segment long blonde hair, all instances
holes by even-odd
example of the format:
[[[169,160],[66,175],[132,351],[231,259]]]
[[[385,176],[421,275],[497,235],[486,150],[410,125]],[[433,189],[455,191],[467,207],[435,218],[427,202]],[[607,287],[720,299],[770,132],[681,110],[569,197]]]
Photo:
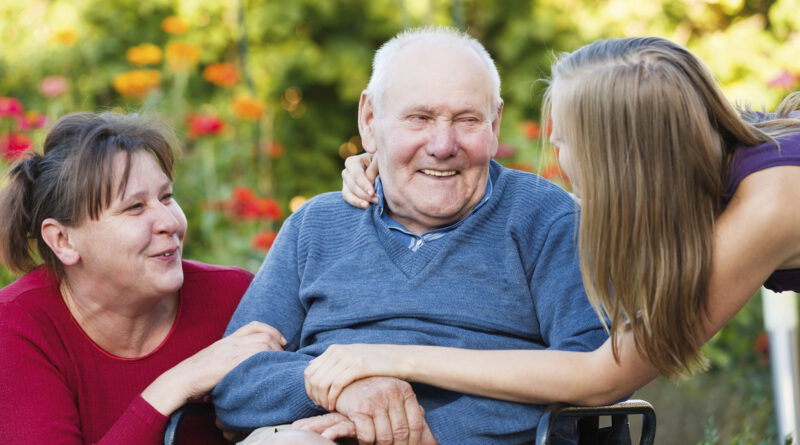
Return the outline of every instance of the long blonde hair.
[[[620,334],[629,327],[633,332],[638,351],[667,377],[689,374],[705,366],[699,333],[706,317],[715,219],[721,211],[728,157],[739,147],[760,144],[786,133],[798,131],[798,120],[787,119],[787,109],[797,105],[800,96],[794,95],[783,108],[784,118],[749,124],[723,95],[708,69],[695,55],[679,45],[661,38],[626,38],[594,42],[557,60],[552,69],[552,80],[546,94],[545,114],[553,113],[554,127],[570,149],[576,165],[573,174],[581,189],[582,211],[578,234],[582,275],[588,296],[601,316],[610,318],[614,356],[618,359]],[[751,119],[762,115],[750,112]]]

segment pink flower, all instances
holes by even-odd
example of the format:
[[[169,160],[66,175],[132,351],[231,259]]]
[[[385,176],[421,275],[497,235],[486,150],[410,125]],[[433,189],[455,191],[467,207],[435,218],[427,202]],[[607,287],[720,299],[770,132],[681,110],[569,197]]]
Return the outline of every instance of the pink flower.
[[[18,99],[11,97],[0,97],[0,117],[16,117],[21,116],[23,112],[23,108],[21,104]]]
[[[29,137],[22,133],[10,133],[6,135],[0,136],[0,153],[6,160],[13,161],[22,158],[26,152],[31,148],[32,143]]]
[[[516,152],[515,148],[509,145],[505,144],[499,144],[497,151],[495,155],[496,158],[509,158],[514,156]]]
[[[41,128],[45,125],[46,121],[46,116],[40,112],[31,110],[27,112],[22,115],[17,117],[17,123],[18,129],[23,130],[31,130]]]
[[[790,72],[786,70],[782,70],[781,72],[768,81],[767,86],[771,88],[779,88],[788,90],[793,88],[797,84],[797,79]]]
[[[59,97],[67,91],[69,87],[69,80],[63,76],[55,75],[46,77],[41,81],[39,90],[43,96],[52,99]]]

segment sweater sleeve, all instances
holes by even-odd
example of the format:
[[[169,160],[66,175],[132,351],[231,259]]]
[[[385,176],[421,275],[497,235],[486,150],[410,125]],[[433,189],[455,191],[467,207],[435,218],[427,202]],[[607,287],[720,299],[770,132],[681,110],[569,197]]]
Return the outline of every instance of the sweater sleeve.
[[[599,347],[608,337],[600,319],[589,302],[583,286],[577,255],[575,223],[577,219],[574,213],[570,212],[555,219],[549,227],[536,260],[530,283],[531,293],[533,297],[541,332],[542,338],[548,349],[579,351],[590,351]]]
[[[0,350],[4,351],[0,366],[0,411],[4,413],[0,418],[0,428],[5,443],[44,443],[58,445],[84,445],[84,441],[76,398],[62,369],[68,366],[50,346],[41,330],[37,329],[32,319],[23,311],[11,310],[12,303],[0,308]],[[102,445],[129,443],[157,445],[163,441],[163,432],[167,419],[141,398],[137,397],[97,444]]]
[[[288,341],[284,351],[266,351],[255,355],[242,363],[224,377],[211,393],[219,419],[227,426],[234,429],[247,430],[262,426],[286,423],[325,412],[308,398],[305,390],[303,373],[312,357],[298,352],[301,330],[307,313],[299,298],[300,278],[301,274],[298,259],[298,230],[296,226],[301,212],[297,212],[284,223],[276,240],[234,314],[226,331],[226,336],[251,321],[261,321],[278,329]]]

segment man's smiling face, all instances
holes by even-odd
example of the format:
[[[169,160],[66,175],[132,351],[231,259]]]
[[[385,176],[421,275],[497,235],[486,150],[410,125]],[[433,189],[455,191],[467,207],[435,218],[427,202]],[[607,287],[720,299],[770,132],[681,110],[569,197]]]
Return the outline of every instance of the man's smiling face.
[[[415,42],[402,49],[393,59],[382,98],[382,108],[376,113],[368,102],[362,110],[362,121],[370,134],[367,139],[378,154],[379,170],[390,215],[412,232],[421,233],[456,222],[466,216],[483,197],[488,177],[488,166],[497,149],[500,118],[502,106],[492,110],[492,86],[487,68],[478,55],[468,48],[437,42]]]

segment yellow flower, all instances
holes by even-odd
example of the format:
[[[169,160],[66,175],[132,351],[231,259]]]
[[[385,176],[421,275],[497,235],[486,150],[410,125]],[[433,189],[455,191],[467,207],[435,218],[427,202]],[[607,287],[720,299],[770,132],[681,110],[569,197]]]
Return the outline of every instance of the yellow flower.
[[[187,21],[181,17],[177,16],[168,16],[162,21],[161,26],[164,31],[170,34],[177,35],[183,34],[189,29],[189,25]]]
[[[112,81],[112,85],[116,91],[125,97],[131,97],[142,98],[160,85],[161,77],[161,73],[156,70],[146,69],[144,70],[134,70],[116,75]]]
[[[50,37],[50,41],[63,44],[70,47],[74,45],[77,40],[78,36],[77,31],[73,28],[70,27],[66,28],[62,28],[55,31]]]
[[[265,104],[260,100],[249,96],[241,95],[235,98],[233,102],[233,110],[235,115],[240,118],[246,120],[255,121],[259,119],[265,110]]]
[[[126,53],[126,57],[129,62],[135,66],[152,65],[158,64],[162,58],[162,50],[156,45],[147,43],[129,48]]]
[[[175,72],[183,71],[187,70],[195,64],[199,58],[200,54],[200,49],[197,45],[181,42],[169,42],[166,47],[166,58],[170,71]]]

